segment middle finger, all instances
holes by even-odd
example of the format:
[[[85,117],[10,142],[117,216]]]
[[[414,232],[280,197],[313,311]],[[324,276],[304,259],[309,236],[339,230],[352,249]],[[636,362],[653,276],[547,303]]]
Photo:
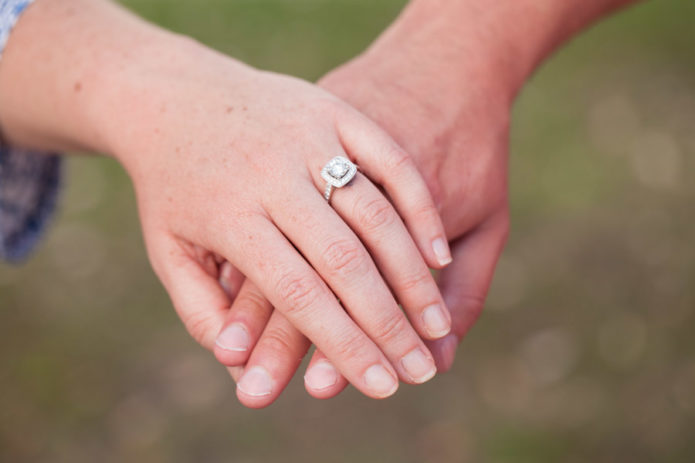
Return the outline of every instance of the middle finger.
[[[382,350],[404,381],[412,383],[421,383],[431,378],[436,371],[432,356],[399,307],[367,251],[354,233],[326,202],[316,190],[309,189],[297,200],[288,199],[279,203],[280,209],[268,211],[276,224],[296,246],[341,300],[345,309],[364,331]]]

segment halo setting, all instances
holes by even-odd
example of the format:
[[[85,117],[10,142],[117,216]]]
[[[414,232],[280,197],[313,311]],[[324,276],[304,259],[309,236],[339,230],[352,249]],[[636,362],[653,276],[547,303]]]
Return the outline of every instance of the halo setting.
[[[321,175],[323,179],[334,187],[337,188],[343,187],[353,179],[357,171],[357,166],[348,159],[342,156],[337,156],[328,162],[321,172]]]

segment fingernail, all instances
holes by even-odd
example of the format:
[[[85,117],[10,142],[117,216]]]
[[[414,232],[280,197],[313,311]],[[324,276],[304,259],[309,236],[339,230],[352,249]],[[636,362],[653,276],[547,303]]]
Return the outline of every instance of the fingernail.
[[[436,238],[432,243],[433,250],[438,261],[441,266],[445,266],[451,263],[453,259],[452,258],[449,246],[447,241],[443,238]]]
[[[229,281],[230,277],[231,278],[233,267],[231,263],[227,261],[225,261],[221,264],[220,269],[220,279],[224,281]]]
[[[398,384],[394,377],[381,365],[377,364],[367,368],[364,376],[364,380],[368,388],[380,398],[384,398],[393,394],[398,389]]]
[[[453,364],[455,356],[459,341],[455,334],[450,334],[441,340],[442,345],[440,350],[444,367],[446,370],[450,369]]]
[[[420,348],[416,348],[404,356],[401,360],[402,365],[411,380],[419,384],[426,382],[436,374],[436,367],[434,363]]]
[[[310,389],[317,391],[324,390],[333,386],[337,383],[339,376],[337,370],[327,361],[319,361],[310,368],[304,377],[305,383]]]
[[[260,366],[255,366],[246,371],[237,384],[237,388],[246,395],[257,397],[270,395],[272,391],[272,380],[266,369]]]
[[[234,295],[233,289],[230,284],[230,282],[233,266],[228,262],[226,261],[221,264],[220,268],[220,272],[219,281],[221,286],[228,296]]]
[[[450,316],[446,310],[439,304],[433,304],[425,309],[422,316],[424,324],[430,336],[435,339],[441,338],[450,332],[451,326],[451,321]]]
[[[218,336],[216,340],[216,345],[225,350],[241,352],[248,350],[250,343],[250,338],[248,333],[244,326],[238,323],[233,323],[225,328]]]

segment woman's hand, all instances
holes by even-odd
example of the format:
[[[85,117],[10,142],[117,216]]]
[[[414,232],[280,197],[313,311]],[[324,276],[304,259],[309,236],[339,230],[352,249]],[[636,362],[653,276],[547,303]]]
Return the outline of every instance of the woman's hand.
[[[32,6],[18,26],[7,49],[0,78],[0,97],[8,138],[14,142],[43,148],[80,147],[112,153],[129,172],[136,190],[144,234],[151,262],[191,334],[204,346],[211,349],[227,315],[228,299],[217,278],[199,262],[217,254],[246,275],[289,322],[314,342],[350,382],[370,397],[386,397],[396,390],[399,378],[412,383],[427,381],[435,372],[434,360],[421,338],[436,339],[449,333],[451,320],[427,265],[440,268],[451,260],[441,221],[425,183],[410,157],[374,124],[339,99],[303,81],[253,69],[186,39],[162,31],[105,2],[90,0],[42,1]],[[336,155],[353,159],[362,170],[348,186],[335,192],[330,206],[324,199],[320,169]],[[270,374],[261,367],[246,370],[238,390],[243,403],[255,407],[278,388]],[[231,356],[244,339],[226,337]]]
[[[425,184],[410,157],[372,123],[344,103],[309,84],[293,78],[256,71],[194,44],[188,44],[188,64],[135,75],[117,94],[131,108],[126,117],[111,119],[109,145],[133,178],[150,259],[190,332],[203,345],[211,349],[228,308],[216,282],[197,265],[195,246],[221,255],[248,277],[287,319],[313,340],[355,386],[370,397],[385,397],[395,392],[398,377],[415,384],[426,380],[435,373],[434,361],[420,338],[437,339],[449,333],[450,319],[422,254],[436,268],[448,263],[441,223]],[[354,159],[362,170],[348,187],[335,191],[331,208],[322,197],[321,167],[338,154]],[[253,406],[253,399],[273,393],[271,374],[259,367],[248,371],[238,390]],[[412,233],[413,239],[390,202],[369,179],[384,187]],[[236,339],[230,339],[229,353],[243,347],[243,330]],[[253,324],[242,328],[255,337]],[[405,315],[398,307],[397,300],[403,304]]]

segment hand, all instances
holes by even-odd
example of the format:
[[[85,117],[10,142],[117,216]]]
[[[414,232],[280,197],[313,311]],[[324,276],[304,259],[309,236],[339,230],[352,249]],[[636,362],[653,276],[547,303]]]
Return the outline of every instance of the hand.
[[[515,89],[508,81],[487,73],[477,60],[457,71],[455,78],[467,85],[448,85],[447,69],[435,64],[428,66],[399,40],[387,40],[379,43],[363,55],[326,76],[320,84],[342,98],[371,118],[411,153],[439,206],[454,253],[454,262],[438,276],[453,319],[453,333],[443,339],[428,343],[441,371],[447,371],[452,365],[457,345],[481,312],[494,269],[505,242],[509,227],[507,187],[508,138],[510,110]],[[230,311],[228,323],[240,322],[256,326],[255,332],[259,334],[269,317],[269,322],[252,353],[242,352],[234,359],[217,356],[226,365],[266,366],[273,374],[276,384],[286,385],[297,367],[301,356],[309,348],[308,341],[292,330],[278,312],[272,313],[272,308],[251,284],[244,284],[239,298]],[[326,398],[337,394],[347,383],[318,349],[305,376],[306,389],[315,397]],[[279,390],[265,401],[269,404],[279,394]],[[233,371],[233,376],[238,376],[238,369]]]
[[[453,247],[454,262],[440,273],[439,279],[445,300],[452,316],[452,334],[440,340],[427,342],[441,372],[450,369],[459,342],[476,320],[482,309],[495,267],[508,234],[507,171],[509,103],[498,97],[499,93],[487,95],[474,86],[469,95],[458,96],[467,103],[455,121],[442,121],[416,93],[406,91],[401,85],[390,85],[383,82],[403,82],[403,72],[396,68],[384,69],[383,61],[371,56],[358,59],[329,74],[320,84],[355,106],[384,128],[410,152],[438,202],[447,232]],[[229,314],[228,325],[236,322],[251,326],[259,334],[270,317],[268,324],[249,359],[247,351],[241,352],[234,358],[217,355],[225,365],[262,365],[273,374],[276,384],[286,385],[310,343],[292,328],[280,313],[272,313],[272,307],[252,284],[246,282]],[[306,378],[307,391],[318,398],[329,398],[340,392],[347,383],[318,349],[313,357]],[[279,387],[275,394],[266,398],[266,406],[282,392]],[[232,375],[238,378],[241,370],[236,368]]]
[[[321,81],[321,86],[344,99],[378,124],[410,153],[434,196],[452,246],[453,263],[441,272],[438,279],[453,320],[451,334],[443,339],[428,342],[440,372],[451,368],[458,343],[480,314],[489,288],[495,267],[505,243],[509,228],[507,183],[509,123],[513,89],[496,88],[493,79],[480,79],[478,70],[473,70],[463,80],[468,83],[466,91],[444,96],[451,101],[447,106],[433,105],[431,99],[432,84],[444,70],[407,65],[418,62],[412,57],[398,55],[408,52],[401,48],[385,49],[373,50],[332,72]]]
[[[321,84],[343,98],[377,122],[413,155],[442,212],[448,235],[454,245],[454,264],[441,273],[439,280],[452,313],[454,332],[443,339],[428,343],[441,371],[451,367],[457,344],[479,315],[492,277],[494,267],[505,242],[509,225],[507,199],[507,152],[510,110],[514,97],[529,75],[549,53],[583,27],[602,16],[635,0],[601,0],[540,3],[536,0],[509,2],[492,9],[484,0],[449,2],[442,0],[413,0],[398,19],[365,54],[326,77]],[[266,350],[263,335],[246,366],[266,363],[276,365],[276,383],[286,385],[298,364],[291,356],[307,348],[306,341],[289,328],[281,339],[288,345],[284,351]],[[329,397],[338,393],[347,384],[318,350],[305,376],[306,389],[316,397]],[[281,317],[274,312],[268,326],[279,318],[278,326],[282,326]],[[258,312],[268,316],[271,309],[267,306]],[[237,311],[233,306],[228,317],[233,320]],[[231,373],[235,378],[239,371],[237,366]],[[256,323],[266,323],[260,316]]]
[[[450,320],[420,250],[432,265],[441,266],[433,243],[445,235],[427,188],[409,157],[375,126],[341,101],[300,80],[253,70],[192,44],[185,72],[166,71],[166,83],[157,75],[139,75],[125,87],[130,93],[118,97],[137,102],[138,111],[124,120],[111,120],[109,144],[134,179],[145,237],[151,261],[190,332],[202,345],[211,348],[227,311],[226,299],[214,280],[196,262],[196,246],[220,255],[254,281],[290,323],[299,328],[328,354],[342,373],[363,392],[372,397],[385,397],[395,392],[398,377],[415,384],[430,378],[436,368],[421,338],[435,339],[448,333]],[[318,174],[328,158],[343,154],[355,158],[362,170],[347,188],[336,191],[331,208],[321,196],[323,182]],[[240,385],[240,393],[251,402],[272,393],[273,386],[264,370],[256,367]],[[390,203],[367,177],[383,185],[417,240],[417,246]],[[414,365],[401,360],[416,354],[422,362]],[[391,288],[410,319],[398,307]],[[348,314],[343,311],[331,290],[339,297]],[[438,310],[438,319],[427,311]]]
[[[622,7],[632,4],[636,0],[576,0],[563,2],[528,0],[509,2],[492,9],[486,0],[463,0],[459,2],[440,0],[413,0],[394,24],[361,56],[326,76],[321,82],[322,86],[343,99],[378,124],[412,155],[435,198],[452,245],[453,263],[439,274],[439,283],[452,316],[452,333],[445,338],[427,342],[441,372],[451,368],[458,343],[474,323],[482,310],[495,268],[509,232],[508,191],[507,187],[509,123],[513,101],[526,80],[551,52],[587,25]],[[318,350],[308,369],[306,379],[321,378],[331,365]],[[307,390],[315,396],[329,397],[338,393],[346,384],[340,379],[317,395],[307,380]],[[312,370],[318,361],[321,365],[314,377]]]
[[[434,374],[435,364],[421,337],[434,340],[450,331],[449,316],[427,264],[439,267],[451,260],[442,225],[428,190],[410,157],[374,124],[339,99],[306,82],[250,68],[187,39],[162,31],[137,19],[111,3],[92,0],[38,1],[23,17],[5,51],[0,78],[1,119],[10,142],[41,148],[77,147],[111,153],[125,166],[135,186],[145,239],[151,261],[191,334],[210,349],[227,313],[229,300],[218,281],[218,270],[199,263],[212,260],[218,266],[221,257],[247,276],[290,322],[316,343],[355,386],[370,397],[386,397],[396,390],[399,377],[410,382],[423,382]],[[339,155],[352,157],[362,168],[350,185],[335,192],[331,208],[321,196],[325,185],[318,172],[329,159]],[[261,367],[247,371],[239,386],[239,394],[251,405],[274,392],[273,380]],[[383,188],[391,201],[371,181]]]

